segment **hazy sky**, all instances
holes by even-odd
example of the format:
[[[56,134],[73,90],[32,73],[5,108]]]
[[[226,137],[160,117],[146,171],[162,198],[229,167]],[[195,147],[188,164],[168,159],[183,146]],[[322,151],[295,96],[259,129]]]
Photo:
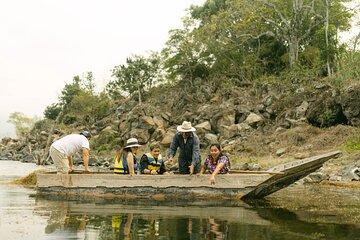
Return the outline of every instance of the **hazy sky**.
[[[11,112],[21,112],[30,117],[37,116],[41,117],[46,106],[56,102],[61,91],[65,84],[72,81],[73,76],[82,74],[88,71],[93,72],[97,86],[102,89],[110,78],[110,71],[114,66],[125,63],[125,58],[134,54],[144,55],[152,50],[157,51],[162,49],[167,38],[169,30],[182,27],[181,18],[186,15],[186,9],[192,4],[197,5],[202,4],[206,0],[72,0],[0,0],[0,138],[6,135],[14,135],[13,125],[6,123]]]

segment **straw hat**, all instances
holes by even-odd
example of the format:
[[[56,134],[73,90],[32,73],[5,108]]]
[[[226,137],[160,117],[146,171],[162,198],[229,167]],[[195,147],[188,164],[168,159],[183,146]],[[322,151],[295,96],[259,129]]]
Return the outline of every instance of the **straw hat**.
[[[140,147],[141,145],[139,144],[137,139],[135,138],[131,138],[127,140],[126,143],[125,147],[124,148],[136,147]]]
[[[177,131],[182,132],[192,132],[197,130],[193,127],[192,127],[190,122],[186,121],[185,121],[182,123],[183,124],[177,127]]]

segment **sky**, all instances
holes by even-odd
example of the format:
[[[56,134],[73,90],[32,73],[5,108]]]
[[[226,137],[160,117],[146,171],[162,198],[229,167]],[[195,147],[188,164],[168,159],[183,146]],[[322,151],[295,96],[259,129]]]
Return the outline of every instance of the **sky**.
[[[22,112],[28,117],[43,117],[43,113],[46,107],[56,102],[65,84],[71,82],[74,76],[92,72],[98,89],[103,89],[111,77],[111,69],[120,64],[124,64],[126,58],[134,54],[145,55],[151,51],[158,51],[162,49],[168,37],[169,30],[182,27],[182,19],[186,14],[186,9],[192,5],[202,5],[206,0],[70,0],[0,0],[0,138],[7,136],[15,137],[15,131],[13,125],[6,123],[11,112]]]

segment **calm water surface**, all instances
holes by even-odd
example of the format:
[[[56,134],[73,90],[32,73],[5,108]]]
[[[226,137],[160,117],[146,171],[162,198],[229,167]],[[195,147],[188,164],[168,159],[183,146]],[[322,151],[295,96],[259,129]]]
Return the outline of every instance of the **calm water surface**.
[[[0,161],[0,239],[255,239],[289,239],[293,240],[302,239],[360,239],[360,189],[349,189],[315,185],[295,186],[282,190],[268,197],[266,201],[254,203],[234,202],[219,203],[201,202],[182,203],[176,202],[160,202],[106,201],[99,199],[68,200],[52,198],[38,198],[33,189],[6,183],[12,180],[25,175],[38,168],[36,165],[9,161]]]

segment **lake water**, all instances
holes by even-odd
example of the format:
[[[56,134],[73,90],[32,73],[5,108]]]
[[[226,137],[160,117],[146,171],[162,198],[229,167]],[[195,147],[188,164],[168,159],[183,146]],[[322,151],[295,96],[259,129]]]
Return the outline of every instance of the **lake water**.
[[[282,190],[268,197],[266,201],[256,203],[232,202],[221,203],[207,202],[192,202],[188,203],[174,202],[161,202],[105,201],[101,199],[71,201],[62,199],[36,197],[36,190],[6,183],[12,180],[26,175],[35,169],[40,168],[35,165],[9,161],[0,161],[0,239],[247,239],[251,240],[264,239],[289,239],[294,240],[301,239],[360,239],[360,189],[349,189],[318,185],[294,186]]]

